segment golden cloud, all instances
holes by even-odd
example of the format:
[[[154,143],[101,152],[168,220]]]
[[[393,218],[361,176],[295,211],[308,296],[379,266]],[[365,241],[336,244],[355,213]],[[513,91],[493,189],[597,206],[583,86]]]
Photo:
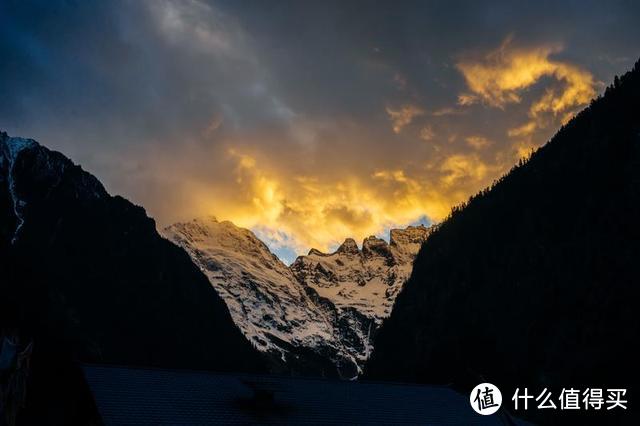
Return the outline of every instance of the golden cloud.
[[[408,104],[403,106],[399,109],[393,109],[389,107],[386,108],[386,111],[389,117],[392,122],[392,126],[394,133],[399,134],[405,126],[411,123],[416,116],[424,115],[424,110],[414,105]]]
[[[442,185],[447,188],[451,187],[455,184],[471,181],[471,182],[482,181],[487,175],[489,171],[489,167],[475,155],[470,155],[456,154],[445,159],[440,166],[440,171],[444,174],[441,179]]]
[[[465,93],[458,95],[458,104],[462,106],[467,106],[475,104],[479,100],[478,96],[466,93]]]
[[[522,92],[538,82],[544,77],[551,77],[560,83],[560,87],[549,87],[541,98],[533,102],[528,113],[530,120],[523,125],[509,131],[509,136],[522,136],[531,134],[538,128],[543,128],[555,120],[546,117],[547,115],[564,117],[579,107],[588,103],[596,95],[594,78],[591,73],[572,64],[552,59],[550,56],[563,50],[560,45],[543,46],[530,48],[514,47],[510,36],[499,48],[475,60],[462,60],[456,65],[464,77],[471,94],[460,94],[458,102],[462,105],[469,105],[480,100],[491,106],[503,108],[510,103],[520,103],[522,99]]]
[[[468,195],[487,185],[496,171],[495,165],[487,165],[476,155],[448,155],[410,172],[400,169],[380,169],[367,176],[342,176],[329,180],[308,176],[295,176],[261,167],[260,161],[251,155],[231,150],[227,153],[233,163],[234,189],[226,197],[220,194],[213,198],[209,194],[191,189],[194,196],[207,202],[202,204],[200,214],[213,214],[222,219],[229,219],[240,226],[255,229],[274,247],[287,246],[301,253],[312,247],[328,251],[349,236],[360,240],[370,235],[379,234],[390,227],[405,226],[425,216],[437,222],[449,213],[451,206],[465,200]]]
[[[386,107],[389,122],[373,124],[390,125],[403,143],[390,146],[387,135],[371,123],[360,123],[347,119],[329,122],[311,117],[289,117],[287,130],[258,129],[227,136],[224,121],[216,116],[211,117],[207,131],[220,140],[210,151],[203,152],[203,144],[193,142],[193,149],[162,157],[162,179],[180,177],[177,201],[161,206],[172,215],[172,221],[210,214],[258,231],[272,248],[283,247],[302,253],[312,247],[328,251],[348,237],[360,240],[370,235],[378,235],[390,227],[405,226],[425,216],[436,222],[446,217],[452,207],[488,185],[514,164],[518,157],[527,155],[544,134],[540,129],[568,117],[594,94],[591,74],[577,67],[551,58],[557,47],[515,48],[508,42],[474,62],[468,59],[457,66],[468,82],[456,105],[428,111],[410,102]],[[505,108],[515,102],[524,103],[517,127],[499,110],[489,108],[491,128],[487,128],[465,105],[477,103]],[[496,137],[496,130],[513,139]],[[525,90],[538,82],[546,86]],[[168,199],[164,190],[156,199]]]
[[[501,107],[509,103],[521,102],[520,91],[532,85],[544,76],[553,74],[557,66],[548,59],[550,54],[558,50],[554,47],[548,47],[536,48],[531,50],[515,49],[511,47],[511,39],[509,38],[496,50],[489,53],[478,61],[462,61],[457,64],[457,68],[462,72],[468,87],[474,94],[463,94],[458,97],[461,104],[473,103],[474,95],[492,106]]]
[[[433,126],[427,125],[420,130],[420,138],[425,141],[429,141],[433,139],[435,136],[435,132],[432,127]]]
[[[482,136],[478,136],[476,135],[474,136],[470,136],[466,138],[465,139],[466,143],[471,147],[475,149],[482,149],[487,147],[491,145],[492,141]]]
[[[434,111],[429,114],[435,117],[442,117],[452,115],[462,115],[466,113],[467,112],[463,109],[449,107],[445,107]]]
[[[529,136],[535,132],[537,126],[535,121],[530,121],[518,127],[516,127],[508,130],[508,134],[510,137],[514,137]]]

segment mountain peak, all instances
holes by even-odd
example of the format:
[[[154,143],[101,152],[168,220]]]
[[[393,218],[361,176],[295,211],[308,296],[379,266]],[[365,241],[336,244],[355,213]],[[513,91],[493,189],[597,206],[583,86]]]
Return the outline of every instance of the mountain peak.
[[[384,256],[391,256],[388,243],[384,240],[375,236],[370,236],[365,238],[362,245],[362,251],[364,255],[372,255],[376,254]]]
[[[293,369],[310,368],[320,359],[334,365],[340,377],[354,377],[371,351],[371,336],[390,313],[396,296],[410,273],[413,260],[419,248],[420,236],[426,233],[425,227],[411,227],[393,233],[395,239],[417,243],[392,246],[382,239],[372,236],[364,239],[362,252],[353,238],[346,238],[336,251],[328,254],[314,248],[310,249],[308,255],[300,255],[291,266],[287,267],[251,231],[236,226],[230,221],[217,222],[212,216],[172,225],[164,230],[165,236],[184,248],[209,279],[210,283],[224,299],[236,323],[258,349],[269,354],[272,359],[283,360]],[[299,354],[309,350],[315,354],[314,360]]]
[[[224,300],[233,318],[246,337],[251,340],[257,349],[268,354],[276,369],[285,368],[303,371],[308,368],[324,368],[313,364],[319,361],[301,357],[299,351],[311,350],[327,365],[335,366],[337,376],[344,372],[349,378],[357,374],[357,354],[344,348],[334,324],[327,317],[324,306],[317,303],[293,274],[291,270],[250,230],[236,226],[230,221],[218,222],[203,218],[169,226],[163,231],[166,237],[185,249],[192,259],[208,277],[211,284]],[[321,256],[329,256],[316,251]]]
[[[77,361],[152,365],[159,367],[187,367],[226,371],[260,371],[262,359],[234,323],[224,302],[184,251],[159,236],[154,222],[143,209],[118,196],[110,196],[98,180],[59,152],[52,151],[30,139],[13,138],[2,132],[0,138],[0,257],[1,261],[0,310],[7,321],[15,326],[20,336],[33,337],[34,347],[44,363],[39,364],[40,375],[34,375],[34,389],[43,389],[43,382],[56,375]]]
[[[424,241],[432,231],[433,227],[426,227],[422,224],[417,226],[409,226],[403,229],[390,229],[390,245],[395,246],[404,246],[410,244],[422,244]]]
[[[0,132],[0,151],[3,155],[7,157],[10,162],[13,162],[19,153],[25,149],[33,147],[38,146],[37,142],[31,139],[27,139],[18,137],[11,137],[5,132]]]
[[[313,248],[311,248],[308,253],[307,256],[313,256],[311,255],[322,256],[327,256],[327,254],[317,249]]]
[[[340,245],[336,251],[336,253],[353,254],[357,254],[359,253],[359,249],[357,245],[357,244],[353,238],[346,238],[342,244]]]

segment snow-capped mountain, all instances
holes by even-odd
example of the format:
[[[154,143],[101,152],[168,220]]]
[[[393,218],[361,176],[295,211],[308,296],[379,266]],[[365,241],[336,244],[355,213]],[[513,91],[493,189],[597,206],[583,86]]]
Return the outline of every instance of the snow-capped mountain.
[[[271,354],[296,370],[320,370],[340,365],[342,371],[355,371],[356,363],[334,334],[332,321],[312,300],[287,266],[278,259],[251,231],[238,227],[228,221],[218,222],[213,216],[184,223],[179,223],[166,228],[163,235],[183,247],[206,275],[213,286],[225,301],[237,325],[259,350]],[[316,364],[298,350],[311,348],[324,359],[326,366],[308,364]],[[327,370],[326,374],[336,374]]]
[[[429,228],[422,226],[411,226],[405,229],[391,229],[389,245],[385,240],[372,236],[365,239],[360,250],[353,239],[349,238],[333,253],[328,254],[312,249],[307,256],[299,256],[290,268],[298,280],[316,290],[320,296],[330,299],[340,309],[354,308],[369,318],[374,319],[378,325],[390,314],[395,297],[410,274],[413,260],[429,232]]]
[[[365,239],[360,250],[354,240],[349,237],[334,253],[328,254],[312,249],[307,256],[299,256],[290,268],[299,281],[325,299],[330,301],[337,312],[339,330],[344,334],[344,330],[350,329],[349,344],[355,351],[359,364],[364,363],[372,350],[373,334],[390,314],[396,297],[402,286],[411,274],[412,263],[422,243],[428,236],[430,229],[423,226],[411,226],[405,229],[394,229],[390,231],[390,243],[373,235]]]
[[[356,377],[372,349],[371,340],[378,327],[390,313],[395,298],[411,271],[411,264],[421,244],[429,234],[431,229],[421,226],[391,231],[389,244],[378,238],[370,237],[364,240],[361,251],[353,239],[347,239],[334,253],[326,254],[312,248],[307,256],[300,256],[289,268],[282,262],[250,231],[236,226],[230,222],[218,222],[213,216],[173,225],[164,229],[164,235],[187,251],[225,301],[236,323],[257,348],[282,361],[286,368],[301,372],[312,371],[349,378]]]
[[[14,167],[18,156],[20,152],[36,145],[34,141],[30,139],[18,138],[17,137],[11,138],[4,134],[0,134],[0,182],[6,179],[6,188],[10,198],[15,222],[15,227],[11,239],[11,244],[15,243],[16,239],[24,221],[22,211],[26,204],[26,202],[20,198],[16,189],[16,183]]]
[[[326,254],[312,248],[307,256],[301,256],[288,268],[251,232],[229,223],[206,218],[165,228],[164,235],[183,248],[208,279],[208,283],[183,252],[157,235],[155,225],[142,209],[119,197],[111,197],[99,181],[59,153],[50,151],[30,139],[10,138],[2,132],[0,140],[0,247],[11,252],[28,247],[34,258],[42,251],[39,269],[54,274],[72,274],[55,285],[65,303],[73,305],[73,315],[85,318],[87,324],[99,323],[107,314],[94,306],[99,299],[104,306],[119,305],[114,321],[122,321],[129,334],[101,332],[105,341],[91,337],[101,349],[115,347],[130,334],[132,341],[148,341],[147,348],[162,340],[148,334],[155,327],[162,336],[174,336],[177,329],[204,354],[209,346],[195,342],[204,335],[227,337],[217,340],[239,348],[227,351],[242,360],[251,359],[239,338],[244,341],[231,322],[230,318],[256,348],[268,355],[276,368],[297,373],[353,378],[357,376],[372,350],[371,340],[384,318],[388,316],[396,296],[410,272],[412,260],[429,232],[429,228],[417,227],[391,231],[389,244],[374,237],[367,238],[360,249],[353,239],[347,239],[334,253]],[[168,312],[182,308],[180,318],[157,318],[158,312]],[[93,282],[90,295],[82,293],[76,283]],[[118,264],[118,268],[85,268],[96,264]],[[145,313],[133,328],[131,318]],[[233,365],[235,357],[230,355],[224,362]],[[199,324],[199,330],[187,330],[194,323]],[[180,282],[182,290],[173,289],[176,282]],[[125,270],[132,274],[111,275]],[[210,294],[209,283],[217,292]],[[210,318],[202,319],[203,311]],[[155,351],[155,357],[165,356]]]

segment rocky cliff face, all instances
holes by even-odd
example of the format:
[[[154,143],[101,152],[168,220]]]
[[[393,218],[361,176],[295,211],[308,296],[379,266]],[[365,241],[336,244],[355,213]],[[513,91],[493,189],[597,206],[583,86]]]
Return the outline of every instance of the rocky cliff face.
[[[395,297],[410,274],[412,261],[421,244],[429,234],[429,229],[421,226],[391,231],[389,244],[378,238],[370,237],[364,240],[361,251],[353,239],[347,239],[334,253],[326,254],[312,248],[307,256],[301,256],[288,268],[250,231],[237,227],[230,222],[220,222],[210,217],[172,225],[164,230],[165,236],[184,248],[209,279],[213,286],[226,302],[235,321],[247,337],[253,341],[257,348],[271,355],[274,361],[280,360],[282,368],[296,372],[351,378],[357,375],[372,349],[372,339],[378,327],[390,313]]]
[[[237,325],[258,349],[269,354],[277,366],[300,373],[317,373],[332,376],[339,374],[352,375],[358,369],[349,353],[335,335],[331,319],[315,304],[287,266],[283,263],[250,231],[236,226],[230,222],[218,222],[213,216],[171,226],[162,231],[166,237],[184,248],[209,279],[210,283],[225,301]]]
[[[413,259],[431,230],[423,226],[411,226],[405,229],[393,229],[390,233],[390,243],[377,237],[371,236],[365,239],[360,250],[353,239],[347,239],[334,253],[325,254],[313,249],[305,256],[299,256],[290,268],[298,280],[314,290],[322,297],[329,299],[338,308],[344,311],[353,308],[378,325],[390,314],[395,297],[411,273]]]

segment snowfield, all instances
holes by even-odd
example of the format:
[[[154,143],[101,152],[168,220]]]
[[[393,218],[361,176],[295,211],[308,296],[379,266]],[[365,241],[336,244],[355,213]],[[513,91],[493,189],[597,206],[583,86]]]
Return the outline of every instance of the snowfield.
[[[335,367],[340,377],[355,378],[372,350],[372,337],[385,318],[389,316],[396,296],[411,273],[413,259],[430,232],[430,228],[419,226],[390,230],[390,243],[375,237],[367,237],[360,250],[353,239],[347,239],[334,253],[326,254],[314,249],[305,256],[299,256],[289,268],[261,241],[249,230],[238,227],[227,221],[220,222],[211,216],[173,225],[163,229],[164,236],[185,249],[226,303],[236,324],[258,349],[282,360],[285,364],[291,362],[304,363],[304,353],[312,353]]]

